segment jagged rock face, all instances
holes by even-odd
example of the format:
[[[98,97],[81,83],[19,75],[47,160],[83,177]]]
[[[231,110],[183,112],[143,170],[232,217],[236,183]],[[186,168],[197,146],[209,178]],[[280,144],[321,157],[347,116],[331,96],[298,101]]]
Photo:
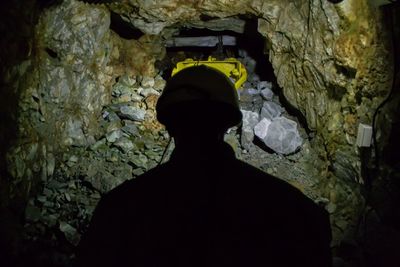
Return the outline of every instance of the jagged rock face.
[[[107,192],[124,181],[140,174],[156,165],[163,150],[164,130],[155,120],[155,103],[165,82],[157,73],[154,64],[157,59],[162,59],[165,49],[159,41],[159,37],[146,35],[137,40],[125,40],[110,30],[110,12],[105,6],[93,6],[77,1],[64,1],[59,5],[51,6],[43,11],[35,28],[35,37],[32,42],[31,55],[27,60],[9,70],[6,80],[10,87],[20,93],[17,118],[18,136],[7,155],[7,163],[12,182],[6,185],[10,187],[8,198],[13,202],[25,201],[32,195],[25,210],[25,229],[29,236],[43,236],[50,229],[55,227],[64,234],[67,239],[76,244],[83,226],[87,224],[101,193]],[[145,121],[139,125],[132,124],[132,117]],[[123,114],[120,110],[127,110],[129,114]]]
[[[326,1],[253,0],[241,1],[218,0],[214,1],[147,0],[109,1],[104,4],[90,4],[74,0],[65,0],[60,4],[45,9],[35,29],[32,57],[10,70],[8,79],[14,88],[21,92],[18,121],[19,133],[16,144],[8,153],[9,170],[15,185],[23,184],[25,196],[32,195],[32,189],[40,182],[44,183],[42,192],[30,199],[26,214],[28,224],[41,223],[49,227],[59,224],[59,228],[74,245],[81,226],[86,224],[101,193],[107,192],[125,180],[132,178],[155,166],[159,162],[168,138],[164,128],[156,122],[155,105],[165,83],[154,64],[165,56],[165,41],[182,26],[242,32],[245,18],[258,19],[258,31],[266,38],[265,49],[273,66],[275,75],[287,101],[303,114],[314,137],[309,143],[303,129],[304,142],[299,153],[276,162],[272,154],[260,154],[260,149],[253,147],[253,128],[258,121],[258,114],[247,110],[249,121],[241,141],[248,154],[237,153],[243,159],[266,171],[289,181],[319,203],[324,204],[331,214],[335,241],[340,240],[357,219],[359,207],[363,204],[357,182],[361,181],[359,156],[355,145],[356,129],[359,122],[371,124],[373,112],[389,89],[390,69],[385,31],[379,20],[379,12],[369,7],[366,0],[348,0],[336,6]],[[139,39],[125,40],[110,29],[110,10],[145,33]],[[272,101],[273,94],[262,81],[254,88],[265,89],[257,96],[260,101]],[[74,201],[79,205],[69,214],[57,214],[56,206],[71,206]],[[237,147],[238,139],[233,130],[227,141]],[[261,157],[251,158],[252,150]]]
[[[278,82],[289,102],[306,116],[309,128],[317,133],[327,148],[328,158],[334,162],[340,158],[336,154],[337,150],[343,151],[356,162],[355,144],[356,128],[359,122],[371,124],[373,112],[389,89],[391,65],[386,32],[380,21],[380,15],[378,11],[369,6],[367,0],[354,0],[335,5],[327,1],[253,1],[230,1],[222,0],[216,1],[187,2],[173,1],[129,1],[130,5],[122,3],[113,3],[109,7],[131,21],[138,28],[147,33],[158,34],[168,31],[168,27],[179,27],[187,24],[206,25],[210,22],[202,22],[201,18],[205,16],[215,19],[247,14],[259,18],[259,32],[267,38],[266,48]],[[349,161],[336,164],[355,169],[354,175],[360,180],[359,167],[353,166]]]
[[[360,168],[357,164],[358,156],[355,147],[356,130],[358,123],[363,122],[371,124],[373,112],[382,100],[382,96],[388,93],[390,86],[391,61],[387,60],[390,54],[387,48],[387,37],[380,23],[378,14],[370,9],[366,1],[346,1],[342,4],[335,6],[325,1],[310,1],[309,9],[305,5],[297,6],[290,2],[275,20],[268,17],[259,20],[259,31],[264,33],[271,46],[270,59],[274,67],[277,79],[290,103],[296,107],[306,116],[309,128],[315,131],[324,141],[329,159],[332,163],[336,175],[343,179],[361,179]],[[353,170],[345,174],[342,169]],[[346,153],[346,157],[341,156]]]
[[[9,161],[17,164],[10,164],[10,171],[16,179],[20,179],[26,175],[31,176],[40,174],[43,181],[54,172],[54,160],[47,162],[48,155],[53,155],[70,147],[86,147],[93,144],[102,134],[99,120],[103,107],[111,102],[112,87],[116,78],[124,74],[131,77],[138,75],[149,76],[155,75],[154,64],[155,59],[163,54],[163,49],[157,42],[156,37],[145,36],[139,40],[125,40],[109,30],[110,16],[108,9],[100,6],[91,7],[81,2],[71,1],[66,1],[59,6],[50,8],[43,13],[37,26],[36,31],[37,41],[36,45],[37,53],[34,58],[23,63],[14,70],[15,75],[24,76],[23,83],[16,84],[23,93],[21,103],[21,114],[19,118],[19,128],[20,136],[18,141],[24,149],[17,145],[14,149],[14,153],[9,153]],[[27,159],[31,161],[36,161],[34,170],[25,167]],[[19,150],[28,152],[30,156],[24,156]]]

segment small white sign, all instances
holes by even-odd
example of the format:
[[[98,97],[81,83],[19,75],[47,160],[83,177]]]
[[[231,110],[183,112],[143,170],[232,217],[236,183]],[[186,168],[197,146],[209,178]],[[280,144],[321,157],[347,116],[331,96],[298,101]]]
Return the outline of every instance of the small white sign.
[[[364,124],[360,123],[358,128],[357,141],[357,146],[362,147],[370,147],[372,138],[372,127],[369,125]]]

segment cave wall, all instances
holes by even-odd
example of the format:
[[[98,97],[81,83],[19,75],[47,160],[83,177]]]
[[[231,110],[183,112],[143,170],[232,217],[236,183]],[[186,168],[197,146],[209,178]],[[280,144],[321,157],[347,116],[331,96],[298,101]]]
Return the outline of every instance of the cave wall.
[[[31,49],[34,33],[34,26],[38,21],[39,10],[34,1],[22,1],[13,0],[2,3],[5,5],[0,10],[0,33],[2,37],[0,40],[0,103],[0,115],[1,119],[0,136],[0,244],[1,251],[0,258],[2,261],[9,251],[15,250],[15,241],[14,236],[16,232],[21,231],[20,216],[26,204],[26,190],[23,189],[24,185],[13,182],[14,178],[7,173],[6,153],[10,148],[15,140],[18,127],[16,121],[19,113],[18,104],[20,93],[19,89],[13,85],[10,68],[17,66],[30,57],[30,47]],[[17,197],[10,198],[11,194]],[[15,23],[18,18],[20,23]]]
[[[364,202],[359,190],[363,180],[359,151],[355,144],[358,122],[371,124],[373,112],[388,93],[392,76],[391,50],[388,30],[383,23],[380,11],[370,6],[366,0],[349,0],[337,5],[324,1],[311,0],[305,1],[229,1],[225,0],[211,1],[130,1],[93,4],[72,0],[66,0],[44,8],[35,26],[29,54],[6,71],[6,84],[18,93],[18,116],[15,123],[19,133],[7,155],[7,178],[3,174],[2,183],[9,189],[6,193],[8,202],[19,200],[24,203],[32,196],[42,192],[43,184],[56,180],[63,186],[72,186],[69,180],[80,179],[90,183],[96,191],[103,193],[141,172],[131,173],[139,169],[144,171],[158,162],[143,147],[140,153],[131,153],[131,146],[140,148],[149,143],[156,151],[162,151],[166,144],[165,130],[155,121],[154,105],[165,81],[157,73],[155,62],[165,56],[164,42],[177,29],[186,25],[207,26],[220,19],[232,17],[241,19],[258,18],[258,31],[266,38],[265,52],[273,66],[275,75],[287,101],[305,116],[311,135],[311,149],[319,156],[319,160],[308,164],[318,170],[321,182],[319,193],[331,215],[335,240],[340,240],[348,235],[347,228],[354,228]],[[127,105],[132,110],[146,110],[146,120],[139,122],[139,135],[131,134],[125,143],[115,143],[114,136],[119,128],[128,126],[124,120],[110,121],[109,113],[121,116],[121,106],[127,99],[126,91],[130,92],[128,100],[136,103]],[[110,29],[110,10],[118,15],[144,33],[140,38],[126,40]],[[53,193],[47,196],[50,202],[67,203],[69,199],[62,190],[62,197]],[[127,160],[121,160],[106,144],[125,152]],[[232,29],[232,20],[220,20],[219,28]],[[139,158],[150,162],[144,168]],[[378,139],[382,140],[387,137],[383,133]],[[150,140],[143,140],[142,136],[150,136]],[[82,222],[69,223],[75,227]],[[390,123],[380,126],[390,128]],[[32,205],[29,211],[35,211]],[[93,195],[93,190],[86,194]]]
[[[144,32],[151,34],[160,34],[171,26],[178,27],[192,21],[201,22],[202,15],[211,18],[221,18],[240,15],[259,17],[259,32],[266,37],[266,51],[273,66],[275,74],[287,100],[306,117],[309,129],[315,132],[325,148],[326,157],[331,163],[336,176],[349,180],[362,181],[359,158],[355,142],[358,123],[371,124],[373,112],[390,90],[393,67],[389,29],[384,25],[380,11],[365,0],[345,1],[336,5],[326,1],[247,1],[205,1],[198,3],[175,1],[130,1],[131,5],[112,3],[109,7],[123,16]]]
[[[98,137],[102,134],[99,119],[104,106],[111,103],[112,86],[118,77],[125,75],[130,77],[155,75],[154,61],[163,54],[163,50],[157,41],[157,37],[145,36],[138,40],[125,40],[109,30],[110,20],[110,15],[107,9],[101,6],[89,6],[85,3],[74,1],[66,1],[60,5],[48,8],[42,15],[36,29],[33,56],[10,72],[15,76],[9,79],[15,82],[14,87],[22,88],[22,93],[20,101],[19,132],[18,141],[8,158],[10,174],[17,180],[23,179],[29,181],[35,177],[45,181],[54,174],[55,167],[61,159],[56,157],[58,153],[67,152],[69,148],[86,147],[93,144]]]
[[[37,222],[39,217],[45,220],[47,227],[54,227],[54,215],[57,222],[56,229],[70,227],[72,217],[83,211],[91,214],[99,198],[98,192],[106,192],[126,179],[132,178],[132,167],[126,162],[120,162],[112,156],[113,151],[99,148],[106,139],[104,134],[122,121],[112,123],[102,119],[105,112],[105,106],[115,104],[118,110],[118,103],[111,103],[113,90],[117,87],[121,90],[135,90],[147,79],[156,75],[154,64],[155,60],[162,58],[165,51],[157,36],[144,35],[139,40],[125,40],[110,30],[110,11],[104,6],[94,6],[76,1],[64,1],[48,5],[40,10],[41,14],[30,26],[29,47],[25,57],[18,55],[21,59],[4,71],[4,90],[9,90],[5,102],[14,100],[4,112],[10,119],[9,127],[15,127],[15,131],[10,134],[2,129],[2,133],[7,140],[3,139],[8,153],[4,153],[6,166],[2,171],[1,183],[2,189],[1,229],[8,235],[4,240],[5,251],[21,247],[22,229],[17,228],[27,222]],[[146,115],[146,126],[137,130],[141,132],[151,127],[150,131],[156,135],[162,128],[155,120],[155,100],[151,97],[137,105],[145,105],[149,110]],[[52,190],[61,186],[76,188],[77,196],[64,196],[65,191],[48,191],[45,185],[51,183]],[[37,209],[29,198],[33,196],[36,202],[38,194],[43,195],[49,214]],[[76,186],[73,181],[80,177],[91,185],[92,190]],[[64,204],[77,213],[61,215],[58,209]],[[20,9],[10,17],[10,23],[18,17]],[[158,79],[158,88],[163,88],[164,80]],[[75,224],[84,225],[89,223],[75,220]],[[137,137],[137,145],[143,146],[143,141]],[[4,57],[14,59],[11,53]],[[106,153],[94,157],[100,151]],[[38,236],[45,233],[36,233],[30,234]],[[132,145],[128,139],[126,147]]]
[[[342,179],[362,181],[359,158],[355,144],[358,123],[365,123],[371,125],[373,113],[390,89],[392,78],[393,63],[390,57],[391,53],[388,32],[382,23],[379,13],[369,7],[367,1],[345,1],[341,4],[333,5],[326,1],[311,1],[299,6],[293,3],[288,3],[278,16],[267,16],[259,21],[260,31],[265,34],[271,46],[270,59],[274,67],[276,76],[288,100],[306,116],[309,128],[317,133],[321,138],[327,153],[327,158],[332,165],[335,175]]]

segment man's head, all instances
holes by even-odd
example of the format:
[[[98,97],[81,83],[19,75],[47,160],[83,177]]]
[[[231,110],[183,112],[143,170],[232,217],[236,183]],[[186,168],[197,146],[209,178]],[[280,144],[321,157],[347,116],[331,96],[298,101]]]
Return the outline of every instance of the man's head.
[[[215,69],[202,65],[187,68],[179,72],[168,81],[164,90],[157,103],[156,107],[158,120],[165,125],[172,136],[176,133],[186,133],[201,130],[209,132],[223,133],[229,128],[240,123],[242,119],[242,115],[239,108],[237,91],[231,81],[221,72]]]

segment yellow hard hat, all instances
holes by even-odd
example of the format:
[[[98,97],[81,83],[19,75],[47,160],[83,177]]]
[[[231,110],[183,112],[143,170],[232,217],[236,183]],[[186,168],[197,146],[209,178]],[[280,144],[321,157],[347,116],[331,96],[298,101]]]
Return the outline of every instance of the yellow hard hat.
[[[185,123],[188,120],[201,120],[210,124],[216,124],[222,129],[227,129],[240,123],[242,119],[242,114],[239,107],[237,91],[231,81],[221,72],[213,68],[202,65],[185,68],[176,74],[168,80],[165,88],[156,105],[157,118],[160,122],[168,127],[173,124]]]

